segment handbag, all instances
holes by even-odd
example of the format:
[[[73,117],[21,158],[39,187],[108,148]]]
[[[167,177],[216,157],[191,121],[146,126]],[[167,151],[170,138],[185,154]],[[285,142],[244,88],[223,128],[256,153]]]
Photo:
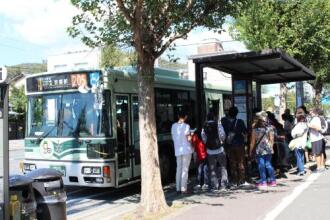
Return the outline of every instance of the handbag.
[[[290,141],[289,146],[290,150],[292,151],[298,146],[301,141],[301,138],[299,137],[296,138]]]

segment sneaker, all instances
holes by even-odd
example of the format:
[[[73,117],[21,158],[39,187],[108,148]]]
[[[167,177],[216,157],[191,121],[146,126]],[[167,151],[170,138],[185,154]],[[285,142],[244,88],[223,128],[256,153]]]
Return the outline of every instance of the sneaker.
[[[198,192],[201,191],[201,187],[202,189],[201,185],[196,185],[194,188],[194,192]]]
[[[199,184],[195,186],[194,189],[195,190],[200,190],[201,188],[201,184],[200,186]]]
[[[202,190],[208,190],[209,188],[210,187],[206,184],[203,184],[202,186]]]
[[[267,187],[267,183],[266,183],[258,182],[260,183],[256,183],[256,187],[260,188],[264,188]]]
[[[298,175],[299,176],[304,176],[306,173],[306,171],[301,171],[303,172],[299,172]]]
[[[250,182],[249,184],[246,180],[245,182],[240,183],[239,186],[250,186]]]
[[[276,181],[270,181],[272,182],[268,183],[268,186],[273,187],[277,186],[277,185]]]

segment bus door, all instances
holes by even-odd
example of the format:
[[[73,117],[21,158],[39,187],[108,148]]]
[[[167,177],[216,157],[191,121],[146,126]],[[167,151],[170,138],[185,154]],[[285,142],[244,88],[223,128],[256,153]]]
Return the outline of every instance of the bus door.
[[[133,168],[133,177],[140,177],[141,175],[141,163],[140,154],[139,125],[139,113],[138,96],[135,95],[131,97],[131,105],[132,125],[132,140],[131,153],[131,157]]]
[[[132,168],[130,156],[130,147],[131,143],[130,138],[130,126],[129,95],[116,95],[116,116],[117,138],[117,150],[118,172],[117,176],[119,184],[124,182],[132,178]]]

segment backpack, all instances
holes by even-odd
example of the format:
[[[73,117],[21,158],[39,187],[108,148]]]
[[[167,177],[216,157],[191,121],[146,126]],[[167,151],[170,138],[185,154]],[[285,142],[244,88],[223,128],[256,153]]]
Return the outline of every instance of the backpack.
[[[324,117],[323,116],[319,116],[321,123],[321,131],[319,131],[323,134],[325,134],[327,132],[328,128],[328,124]]]
[[[233,141],[233,140],[236,135],[235,131],[237,123],[238,120],[236,118],[231,124],[231,128],[230,126],[229,130],[226,140],[226,144],[231,145],[232,145]]]
[[[204,131],[207,138],[205,145],[207,149],[213,150],[218,149],[222,146],[221,145],[218,132],[218,123],[213,121],[209,122],[207,122],[204,127]]]

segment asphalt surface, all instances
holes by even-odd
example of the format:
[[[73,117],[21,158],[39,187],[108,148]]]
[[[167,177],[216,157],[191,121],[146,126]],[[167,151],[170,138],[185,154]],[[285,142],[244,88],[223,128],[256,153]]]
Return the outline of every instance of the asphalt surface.
[[[294,219],[298,220],[303,219],[311,219],[315,220],[322,219],[330,219],[329,199],[330,195],[330,189],[329,185],[330,177],[330,169],[318,175],[316,179],[312,182],[308,179],[312,176],[309,170],[307,175],[303,177],[298,177],[294,172],[293,168],[286,178],[278,179],[278,186],[268,188],[263,190],[259,190],[253,185],[247,186],[232,190],[215,194],[213,193],[202,192],[187,196],[180,196],[176,195],[173,183],[165,188],[165,192],[166,198],[170,206],[174,204],[180,204],[180,208],[173,213],[163,218],[166,219],[185,219],[189,220],[198,219],[220,219],[224,220],[229,219],[237,220],[235,219],[254,220],[263,219],[267,220],[274,219],[279,220]],[[118,189],[105,189],[82,187],[66,187],[67,195],[67,215],[69,220],[88,219],[121,219],[127,212],[131,212],[138,207],[140,196],[140,188],[139,183],[131,186]],[[21,174],[19,163],[24,157],[22,142],[11,142],[10,151],[10,174]],[[307,183],[310,184],[282,210],[278,211],[274,218],[267,218],[267,214],[271,213],[296,191],[297,188]]]

